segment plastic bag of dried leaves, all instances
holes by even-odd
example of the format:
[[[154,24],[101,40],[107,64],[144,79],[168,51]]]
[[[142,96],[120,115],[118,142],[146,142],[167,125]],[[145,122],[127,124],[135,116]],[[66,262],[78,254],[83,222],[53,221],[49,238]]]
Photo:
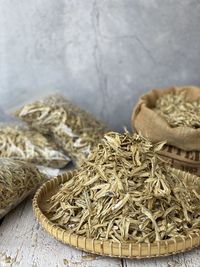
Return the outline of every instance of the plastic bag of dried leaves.
[[[10,159],[0,158],[0,219],[8,213],[12,209],[18,205],[21,202],[29,195],[36,190],[36,188],[45,180],[45,176],[40,173],[35,166],[29,163],[21,161],[15,160]]]
[[[73,159],[75,163],[79,166],[84,158],[85,158],[90,154],[93,147],[96,146],[103,136],[103,135],[107,130],[104,124],[96,119],[90,114],[62,96],[58,95],[53,95],[31,104],[28,104],[16,111],[15,115],[27,123],[33,128],[40,132],[44,134],[50,134],[54,139],[57,144]]]
[[[168,165],[157,153],[163,147],[164,142],[153,144],[139,135],[126,132],[122,134],[112,132],[106,134],[103,140],[84,163],[74,176],[68,181],[60,186],[53,195],[49,197],[46,211],[48,217],[52,222],[73,233],[87,237],[103,240],[113,240],[119,242],[127,241],[140,242],[151,242],[169,239],[176,236],[186,236],[192,232],[199,231],[200,225],[200,178],[191,176],[191,180],[180,175],[171,168]]]
[[[69,163],[70,159],[60,151],[57,148],[57,147],[44,136],[35,130],[31,130],[26,127],[22,126],[18,126],[14,123],[0,123],[0,157],[10,158],[20,160],[22,160],[36,164],[56,168],[60,168],[64,167]]]
[[[184,87],[175,87],[164,89],[158,89],[148,92],[140,98],[132,115],[132,124],[136,131],[153,142],[158,142],[166,139],[167,143],[159,153],[169,161],[173,167],[199,175],[200,175],[200,87],[186,86]]]

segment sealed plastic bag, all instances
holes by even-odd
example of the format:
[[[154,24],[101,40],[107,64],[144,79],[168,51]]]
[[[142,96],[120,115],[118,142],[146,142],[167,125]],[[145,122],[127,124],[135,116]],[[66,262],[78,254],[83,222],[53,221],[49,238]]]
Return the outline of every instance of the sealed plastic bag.
[[[26,161],[40,165],[56,168],[60,168],[64,167],[69,163],[70,159],[60,151],[56,147],[53,143],[52,143],[44,136],[35,130],[31,130],[26,127],[22,126],[18,126],[13,123],[8,124],[3,122],[0,126],[0,157],[3,157]]]
[[[166,159],[168,159],[172,166],[179,169],[200,175],[200,88],[193,86],[186,86],[182,87],[173,87],[165,89],[158,89],[150,91],[141,97],[136,105],[132,115],[132,124],[136,131],[153,142],[157,142],[165,140],[167,143],[159,153]]]
[[[18,205],[23,200],[29,195],[36,190],[37,187],[45,180],[45,176],[39,172],[37,168],[32,164],[21,161],[14,160],[2,158],[0,158],[0,219],[8,213],[12,209]]]
[[[92,148],[100,141],[106,131],[106,126],[101,122],[94,118],[93,116],[70,101],[65,99],[61,96],[57,95],[52,95],[42,100],[34,102],[35,103],[25,105],[21,109],[17,110],[15,114],[24,121],[28,123],[31,127],[44,134],[51,134],[58,145],[67,153],[72,157],[77,165],[80,165],[83,158],[87,157],[90,153]]]

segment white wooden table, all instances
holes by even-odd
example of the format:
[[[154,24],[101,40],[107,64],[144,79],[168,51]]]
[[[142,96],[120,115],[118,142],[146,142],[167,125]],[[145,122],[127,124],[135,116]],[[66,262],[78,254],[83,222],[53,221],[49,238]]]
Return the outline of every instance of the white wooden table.
[[[195,249],[189,252],[163,258],[142,260],[133,260],[117,259],[92,255],[75,249],[61,243],[53,238],[42,229],[34,217],[32,209],[31,198],[29,198],[6,216],[0,226],[0,267],[70,267],[135,267],[135,266],[142,267],[146,266],[151,267],[157,266],[160,267],[200,267],[200,249]]]

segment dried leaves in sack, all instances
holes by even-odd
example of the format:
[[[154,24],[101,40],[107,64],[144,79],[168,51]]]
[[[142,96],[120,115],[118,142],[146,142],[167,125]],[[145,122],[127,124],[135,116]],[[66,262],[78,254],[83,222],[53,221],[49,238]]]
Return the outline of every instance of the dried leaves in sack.
[[[154,110],[161,116],[173,127],[185,126],[193,128],[200,128],[200,99],[197,100],[192,102],[188,101],[187,98],[186,91],[183,91],[179,93],[177,92],[171,92],[162,96],[161,97],[157,99]]]
[[[146,138],[153,142],[159,142],[166,139],[166,144],[160,152],[158,153],[168,160],[172,167],[193,173],[200,176],[200,87],[190,86],[184,86],[182,87],[172,87],[164,89],[155,89],[141,96],[132,113],[132,125],[135,130]]]
[[[18,126],[14,124],[8,124],[0,124],[0,156],[3,157],[15,159],[22,160],[41,165],[56,168],[60,168],[65,166],[70,162],[70,158],[65,155],[51,142],[44,136],[35,130],[31,130],[27,128],[22,126]]]
[[[16,206],[25,198],[30,194],[44,181],[45,177],[46,176],[42,175],[34,165],[21,161],[2,158],[0,160],[0,219],[4,216],[12,209]]]
[[[107,129],[105,125],[101,122],[92,116],[91,114],[80,108],[75,104],[61,96],[57,95],[52,95],[42,100],[26,105],[17,111],[16,110],[16,115],[24,121],[28,123],[31,127],[43,133],[47,134],[51,134],[54,139],[59,146],[67,153],[72,157],[77,165],[80,165],[81,161],[90,154],[93,147],[100,141]]]

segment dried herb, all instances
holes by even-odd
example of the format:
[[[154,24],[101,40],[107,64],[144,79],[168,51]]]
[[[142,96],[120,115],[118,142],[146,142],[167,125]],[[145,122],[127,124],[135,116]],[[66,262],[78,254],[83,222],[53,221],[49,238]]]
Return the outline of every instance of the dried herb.
[[[20,127],[13,124],[14,125],[0,124],[0,157],[5,157],[14,159],[23,160],[34,163],[40,165],[48,166],[49,167],[60,168],[65,166],[69,163],[70,159],[61,152],[41,134],[33,130],[30,130],[24,127]]]
[[[146,242],[152,242],[170,238],[179,235],[184,236],[200,228],[200,195],[199,188],[200,184],[199,180],[190,182],[186,181],[174,174],[164,161],[159,157],[157,153],[163,146],[164,142],[158,143],[154,145],[137,134],[133,135],[127,132],[120,134],[112,132],[105,135],[105,137],[74,177],[62,185],[54,195],[48,200],[50,207],[46,212],[51,221],[68,230],[79,235],[104,240]]]
[[[155,109],[154,110],[168,122],[172,127],[185,126],[191,127],[194,128],[199,128],[200,126],[200,100],[198,101],[189,102],[186,97],[186,92],[184,91],[179,93],[172,92],[167,94],[165,94],[156,101]]]
[[[9,159],[0,159],[0,167],[1,165],[0,172],[0,219],[32,192],[39,186],[44,179],[46,177],[40,173],[37,168],[30,164],[26,163],[22,161],[16,161]]]
[[[90,114],[76,105],[60,96],[54,95],[40,101],[36,101],[35,103],[29,104],[26,105],[16,112],[17,116],[26,122],[33,128],[37,130],[42,133],[51,134],[58,145],[73,158],[78,166],[82,160],[90,154],[92,148],[97,145],[97,144],[103,136],[106,131],[106,128],[104,124],[96,119]]]

